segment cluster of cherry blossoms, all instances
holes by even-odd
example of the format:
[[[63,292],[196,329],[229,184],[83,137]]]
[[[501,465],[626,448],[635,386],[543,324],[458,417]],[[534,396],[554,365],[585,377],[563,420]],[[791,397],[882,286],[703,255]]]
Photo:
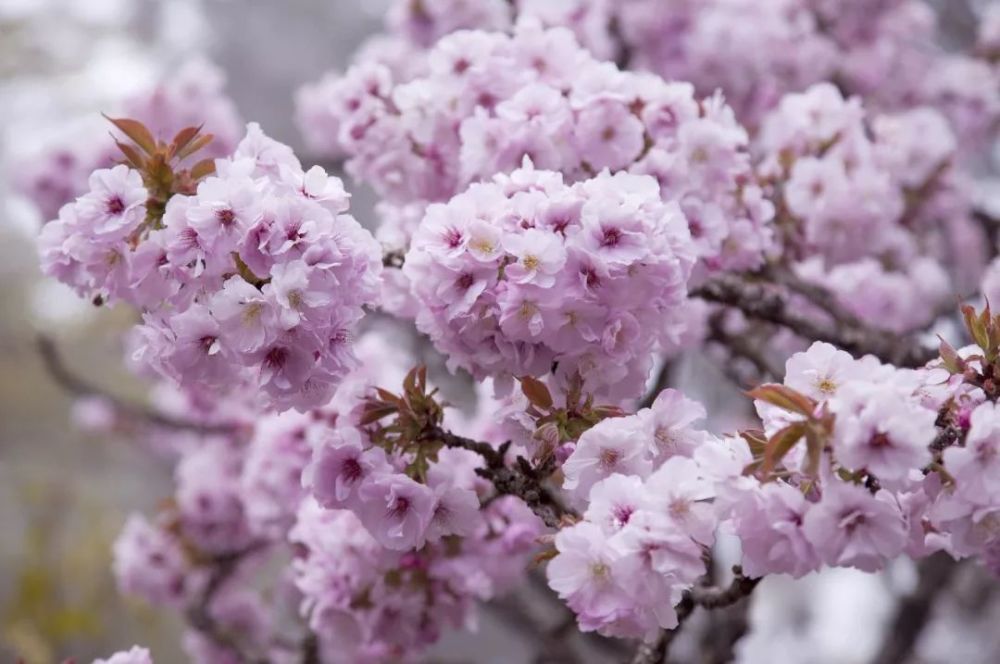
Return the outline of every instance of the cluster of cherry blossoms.
[[[991,14],[969,54],[926,53],[911,42],[936,34],[928,5],[914,0],[662,1],[423,0],[393,4],[384,34],[367,43],[349,69],[300,91],[297,118],[315,156],[345,158],[345,171],[377,193],[375,234],[351,217],[345,185],[249,124],[245,136],[213,142],[196,128],[226,116],[216,77],[185,73],[114,124],[122,163],[89,170],[89,189],[58,185],[68,200],[38,239],[43,270],[96,303],[127,303],[143,317],[127,339],[132,369],[159,379],[150,413],[99,394],[77,411],[93,427],[142,438],[173,465],[174,493],[153,515],[131,515],[114,545],[114,572],[121,591],[185,615],[184,648],[193,662],[385,662],[417,659],[449,629],[473,629],[477,605],[518,589],[535,560],[581,630],[656,645],[694,610],[739,601],[769,574],[799,577],[834,566],[877,573],[898,558],[975,558],[1000,575],[1000,483],[993,480],[1000,437],[1000,317],[963,307],[964,331],[949,303],[978,288],[989,302],[1000,297],[1000,262],[994,241],[999,226],[972,195],[981,157],[969,142],[995,131],[1000,104],[995,84],[1000,12]],[[706,360],[749,392],[758,415],[749,426],[746,395],[697,402],[683,394],[704,394]],[[727,556],[740,565],[731,592],[710,584]],[[149,652],[136,648],[104,660],[113,664],[150,664]],[[936,357],[924,332],[973,341],[957,350],[942,340]]]
[[[340,181],[316,166],[305,172],[289,148],[266,137],[254,123],[229,158],[201,161],[190,170],[173,170],[159,150],[168,150],[166,158],[181,161],[209,139],[182,132],[171,146],[157,145],[147,130],[128,125],[146,156],[126,146],[129,163],[93,172],[88,192],[60,210],[58,219],[45,225],[40,239],[43,270],[97,301],[124,301],[143,311],[143,324],[136,329],[135,352],[150,366],[181,384],[197,383],[220,388],[251,384],[266,402],[278,408],[308,408],[329,400],[334,386],[353,365],[350,336],[364,309],[377,295],[381,259],[378,245],[347,212],[349,198]]]
[[[717,463],[729,454],[723,444],[695,424],[706,416],[703,407],[674,390],[662,391],[652,405],[626,417],[605,419],[581,435],[561,468],[565,476],[563,487],[584,510],[582,521],[560,531],[554,540],[558,553],[548,565],[549,584],[577,614],[582,629],[620,637],[653,638],[658,630],[676,628],[678,619],[674,607],[688,589],[707,573],[706,554],[711,550],[719,520],[711,500],[716,496],[715,474],[733,463]]]
[[[465,628],[475,623],[475,603],[497,597],[520,579],[542,531],[542,522],[514,498],[496,498],[481,510],[480,501],[488,496],[489,483],[474,473],[479,457],[465,450],[441,449],[423,476],[413,472],[412,456],[376,447],[364,414],[375,385],[399,383],[407,357],[391,334],[376,332],[365,335],[358,344],[359,366],[345,377],[332,400],[315,410],[254,416],[250,396],[201,410],[192,402],[170,406],[171,395],[160,405],[168,412],[198,412],[206,426],[216,426],[218,433],[192,437],[185,431],[160,432],[171,440],[163,451],[175,460],[176,491],[168,506],[151,518],[133,514],[114,544],[114,570],[121,591],[156,605],[190,612],[213,587],[211,598],[203,608],[214,625],[250,638],[237,653],[231,644],[215,643],[196,626],[185,635],[185,650],[195,662],[241,661],[251,653],[283,661],[291,655],[279,629],[288,620],[317,635],[322,662],[386,661],[420,652],[448,629]],[[269,592],[285,599],[270,607],[259,589],[246,586],[270,561],[291,555],[290,567]],[[219,565],[231,565],[230,575],[219,581]],[[482,427],[471,420],[465,427]]]
[[[784,251],[799,260],[794,268],[803,279],[831,290],[845,309],[874,325],[903,333],[927,324],[953,291],[969,291],[985,261],[980,224],[974,219],[967,183],[957,168],[957,143],[946,119],[932,108],[918,107],[905,112],[873,115],[866,113],[859,98],[846,99],[832,85],[824,83],[785,97],[765,119],[755,145],[759,155],[757,172],[779,212],[775,223],[786,246]]]
[[[580,373],[589,392],[621,398],[636,397],[643,389],[657,342],[671,342],[671,327],[679,327],[695,252],[680,208],[661,201],[656,181],[649,177],[603,172],[596,177],[567,186],[558,172],[535,170],[528,161],[525,167],[474,186],[443,204],[431,204],[415,234],[403,268],[420,308],[415,321],[453,365],[465,368],[477,378],[547,375],[553,366],[563,379]]]
[[[765,5],[747,0],[629,0],[621,3],[608,0],[519,0],[512,5],[498,0],[470,3],[455,0],[395,1],[388,13],[385,32],[370,38],[354,57],[358,65],[377,64],[390,70],[395,81],[404,82],[424,75],[432,66],[428,51],[446,35],[462,30],[511,31],[520,19],[531,18],[546,27],[565,27],[597,59],[615,62],[628,69],[652,72],[668,80],[688,81],[705,97],[721,89],[742,123],[753,129],[786,93],[801,91],[815,83],[833,80],[850,95],[860,95],[881,110],[899,110],[924,103],[945,113],[967,147],[988,134],[1000,115],[1000,92],[997,84],[995,11],[984,8],[976,48],[969,53],[949,51],[935,45],[942,31],[931,4],[923,0],[857,0],[834,2],[827,0],[776,0]],[[323,85],[301,93],[300,121],[317,146],[338,149],[330,129],[338,125],[322,107],[331,100]]]
[[[347,154],[346,170],[396,206],[448,200],[470,184],[519,167],[527,156],[537,168],[561,172],[568,182],[590,178],[604,169],[650,175],[658,181],[663,199],[678,203],[687,216],[699,257],[711,268],[741,269],[758,266],[771,242],[769,223],[774,211],[752,179],[747,135],[719,96],[699,100],[689,84],[669,83],[651,75],[624,72],[589,55],[566,29],[543,29],[533,20],[524,20],[510,34],[464,31],[442,38],[428,55],[429,73],[408,81],[396,82],[389,68],[377,63],[358,64],[341,77],[327,79],[301,96],[301,122],[315,151]],[[389,208],[388,219],[417,220],[419,215],[392,212]],[[395,231],[408,238],[413,228]]]

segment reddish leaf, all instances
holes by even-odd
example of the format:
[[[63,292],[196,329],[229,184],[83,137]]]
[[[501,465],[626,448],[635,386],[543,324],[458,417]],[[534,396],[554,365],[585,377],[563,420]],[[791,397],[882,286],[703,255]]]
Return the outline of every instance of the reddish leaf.
[[[811,417],[816,407],[816,402],[804,395],[786,386],[778,384],[765,384],[746,393],[753,399],[763,401],[788,411]]]
[[[137,170],[143,170],[145,161],[141,154],[133,147],[120,141],[116,140],[116,144],[125,157],[126,163]]]
[[[199,151],[214,140],[214,136],[211,134],[203,134],[194,140],[181,150],[178,151],[175,156],[178,160],[182,160]]]
[[[372,424],[384,418],[397,412],[397,408],[390,406],[377,406],[366,408],[360,418],[360,425],[365,426]]]
[[[203,126],[203,125],[196,127],[192,126],[181,129],[175,136],[172,142],[171,147],[172,155],[183,149],[194,139],[198,136]]]
[[[939,352],[944,366],[951,374],[958,374],[963,372],[965,368],[965,363],[959,355],[955,348],[950,345],[944,338],[938,335],[940,340]]]
[[[104,117],[149,155],[152,155],[157,149],[156,141],[150,132],[141,122],[127,118],[112,118],[106,115]]]
[[[521,384],[521,388],[523,393],[530,403],[543,410],[548,410],[552,408],[553,404],[553,399],[548,388],[542,381],[530,376],[523,376],[519,378]]]
[[[205,159],[195,164],[190,170],[190,175],[193,180],[197,181],[215,173],[216,166],[214,159]]]
[[[815,427],[808,427],[806,431],[806,437],[807,449],[805,474],[810,477],[818,477],[822,458],[822,453],[826,444],[824,438]]]
[[[787,453],[806,433],[806,424],[802,422],[797,422],[787,426],[776,433],[768,442],[765,450],[762,468],[765,474],[770,474]]]
[[[375,390],[379,397],[388,405],[398,407],[403,404],[403,400],[398,396],[382,388],[375,387]]]
[[[413,394],[417,391],[418,371],[419,367],[415,366],[408,372],[404,378],[403,385],[404,394],[408,396]]]
[[[753,456],[755,457],[762,457],[767,446],[767,439],[763,431],[757,430],[745,430],[738,433],[747,443]]]

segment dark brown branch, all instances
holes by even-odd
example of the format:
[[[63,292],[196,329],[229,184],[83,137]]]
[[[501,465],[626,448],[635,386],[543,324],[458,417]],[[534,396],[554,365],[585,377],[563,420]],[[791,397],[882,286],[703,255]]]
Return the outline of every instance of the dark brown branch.
[[[731,334],[725,330],[721,320],[715,317],[709,320],[709,334],[707,339],[718,343],[726,348],[734,357],[746,360],[752,364],[762,380],[770,378],[780,380],[784,373],[782,369],[774,363],[768,355],[767,350],[758,343],[754,343],[749,334]]]
[[[665,660],[673,641],[680,632],[681,628],[694,611],[695,604],[690,593],[686,592],[675,608],[678,619],[678,625],[670,630],[662,630],[653,641],[640,644],[632,658],[629,664],[660,664]]]
[[[920,344],[916,339],[900,337],[887,332],[841,320],[824,323],[796,311],[790,307],[782,289],[772,282],[752,279],[735,275],[723,274],[714,277],[693,291],[692,295],[714,302],[737,308],[748,317],[780,325],[807,339],[829,342],[857,355],[872,354],[885,362],[904,367],[917,367],[925,364],[936,356],[935,351]]]
[[[693,612],[695,607],[700,606],[707,609],[714,609],[732,606],[752,593],[762,579],[746,577],[738,565],[733,567],[734,578],[728,587],[722,588],[715,586],[695,586],[684,593],[676,608],[679,623],[674,629],[662,631],[654,641],[641,644],[632,659],[630,664],[660,664],[668,655],[671,644],[680,631],[681,627]]]
[[[836,320],[850,325],[861,326],[865,325],[854,314],[843,307],[835,294],[827,289],[802,278],[786,267],[774,265],[764,269],[764,276],[775,283],[804,298]]]
[[[542,650],[534,660],[535,664],[574,664],[580,660],[568,640],[570,636],[576,632],[576,617],[572,614],[567,614],[563,619],[551,629],[544,633],[542,643]]]
[[[302,664],[320,664],[319,642],[316,633],[310,632],[303,641],[301,649],[302,651]]]
[[[750,605],[747,601],[712,613],[707,628],[702,635],[700,659],[701,664],[728,664],[735,661],[735,646],[746,634],[749,629],[748,613]]]
[[[908,660],[919,638],[929,621],[935,601],[941,593],[947,589],[959,564],[944,553],[938,553],[921,561],[918,565],[919,580],[916,588],[912,594],[901,599],[891,622],[887,627],[882,645],[871,664],[900,664]]]
[[[577,517],[577,513],[563,504],[543,483],[548,474],[534,467],[524,457],[517,457],[515,467],[507,466],[505,459],[510,443],[506,443],[499,448],[495,448],[487,443],[463,437],[442,429],[437,429],[430,434],[449,447],[465,449],[479,454],[485,461],[485,467],[477,469],[477,474],[492,482],[498,493],[504,495],[512,495],[520,497],[545,524],[553,528],[558,528],[564,516]]]
[[[176,418],[144,406],[126,401],[102,387],[92,383],[78,376],[67,367],[55,343],[45,335],[39,334],[36,339],[37,349],[50,376],[68,393],[77,397],[97,397],[108,401],[121,414],[128,418],[146,422],[154,426],[169,429],[189,431],[207,434],[232,433],[236,428],[232,425],[199,423]]]
[[[405,252],[397,250],[389,251],[383,254],[383,267],[387,268],[400,269],[402,268],[405,262]]]
[[[733,567],[734,578],[728,587],[722,588],[715,586],[695,586],[689,592],[695,604],[708,609],[720,608],[730,606],[751,594],[760,582],[761,578],[751,578],[744,575],[741,567],[738,565]]]
[[[212,569],[207,582],[197,600],[188,607],[184,615],[189,626],[219,646],[236,653],[240,661],[249,664],[256,662],[266,662],[266,660],[254,658],[245,653],[237,638],[217,622],[211,611],[211,605],[216,595],[237,570],[241,562],[248,556],[262,548],[263,544],[254,544],[241,551],[215,558],[211,561]]]

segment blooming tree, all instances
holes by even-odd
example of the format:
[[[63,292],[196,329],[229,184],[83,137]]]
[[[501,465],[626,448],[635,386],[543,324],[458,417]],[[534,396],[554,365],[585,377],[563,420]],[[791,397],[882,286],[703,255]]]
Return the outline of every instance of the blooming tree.
[[[689,615],[741,603],[764,578],[845,566],[874,573],[905,556],[939,578],[949,561],[970,558],[1000,574],[1000,321],[987,302],[998,289],[996,206],[974,187],[1000,119],[1000,11],[983,16],[978,41],[959,53],[935,47],[934,12],[921,0],[490,1],[399,1],[351,67],[302,89],[297,116],[314,157],[336,164],[379,196],[375,235],[351,217],[346,185],[249,124],[241,131],[211,69],[182,70],[199,93],[174,95],[169,81],[112,120],[114,157],[103,147],[67,165],[57,155],[24,178],[24,188],[51,217],[38,238],[43,270],[100,306],[129,306],[139,318],[128,339],[130,365],[156,385],[153,408],[134,406],[67,372],[49,341],[41,347],[57,379],[110,410],[110,425],[147,440],[175,462],[176,494],[155,513],[131,516],[114,545],[114,573],[122,590],[186,617],[185,651],[198,662],[377,662],[416,659],[448,629],[473,628],[476,609],[540,572],[578,625],[638,662],[661,661]],[[687,396],[672,367],[691,353],[711,358],[744,393],[721,414]],[[877,661],[903,661],[926,622],[926,611],[887,639]],[[721,537],[740,544],[731,574],[722,568]],[[151,662],[149,652],[136,647],[103,662]],[[468,406],[456,408],[443,396],[459,380]],[[730,654],[746,625],[722,646]],[[427,371],[444,364],[458,379]]]

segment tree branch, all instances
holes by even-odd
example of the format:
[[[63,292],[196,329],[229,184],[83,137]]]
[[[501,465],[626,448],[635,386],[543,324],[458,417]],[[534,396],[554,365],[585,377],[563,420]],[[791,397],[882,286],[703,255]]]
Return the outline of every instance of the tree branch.
[[[161,428],[196,432],[204,434],[222,434],[233,433],[236,427],[228,424],[211,424],[194,422],[176,418],[144,406],[128,402],[100,386],[89,382],[73,373],[66,365],[55,343],[45,335],[39,334],[36,339],[36,346],[47,371],[57,384],[70,394],[77,397],[96,397],[106,400],[112,404],[116,411],[129,418],[140,420]]]
[[[543,483],[548,474],[542,469],[533,468],[529,462],[522,457],[517,457],[515,467],[507,467],[505,458],[510,445],[509,441],[496,449],[487,443],[466,438],[437,427],[429,434],[442,441],[447,447],[465,449],[481,455],[486,463],[485,467],[477,469],[477,474],[492,482],[498,494],[519,496],[548,527],[558,528],[564,517],[579,517],[576,512],[562,503]]]
[[[234,574],[245,557],[261,549],[263,545],[258,543],[236,552],[213,559],[212,563],[213,567],[208,580],[198,599],[187,608],[184,615],[189,626],[218,645],[235,653],[241,662],[248,664],[255,662],[265,662],[266,660],[255,659],[244,652],[239,641],[222,626],[218,622],[211,613],[211,604],[218,592]]]
[[[678,625],[671,630],[663,630],[654,641],[641,644],[631,660],[631,664],[659,664],[667,657],[671,645],[683,625],[698,605],[709,610],[731,606],[751,594],[760,582],[761,578],[749,578],[743,574],[741,566],[737,565],[733,567],[734,578],[728,587],[722,588],[715,586],[695,586],[685,592],[675,609],[678,617]]]
[[[886,629],[883,644],[871,664],[900,664],[908,660],[919,638],[929,621],[935,600],[948,586],[959,564],[944,553],[937,553],[921,561],[918,565],[919,580],[916,588],[912,594],[901,599],[897,606],[895,614]]]
[[[935,351],[922,345],[915,339],[902,337],[866,326],[836,319],[830,324],[824,324],[790,308],[782,290],[773,282],[749,279],[744,276],[722,274],[714,277],[693,291],[692,295],[714,302],[737,308],[748,317],[777,324],[787,328],[806,339],[825,341],[838,346],[854,354],[872,354],[885,362],[904,367],[921,367],[936,356]]]
[[[713,316],[709,322],[709,334],[707,339],[723,346],[735,357],[745,359],[753,365],[761,379],[771,378],[779,381],[784,373],[783,369],[774,363],[760,343],[753,343],[749,334],[732,334],[726,331],[721,320]]]
[[[762,578],[751,578],[744,575],[741,566],[737,565],[733,567],[734,578],[726,589],[715,586],[695,586],[689,592],[695,604],[708,609],[720,608],[730,606],[752,594]]]

